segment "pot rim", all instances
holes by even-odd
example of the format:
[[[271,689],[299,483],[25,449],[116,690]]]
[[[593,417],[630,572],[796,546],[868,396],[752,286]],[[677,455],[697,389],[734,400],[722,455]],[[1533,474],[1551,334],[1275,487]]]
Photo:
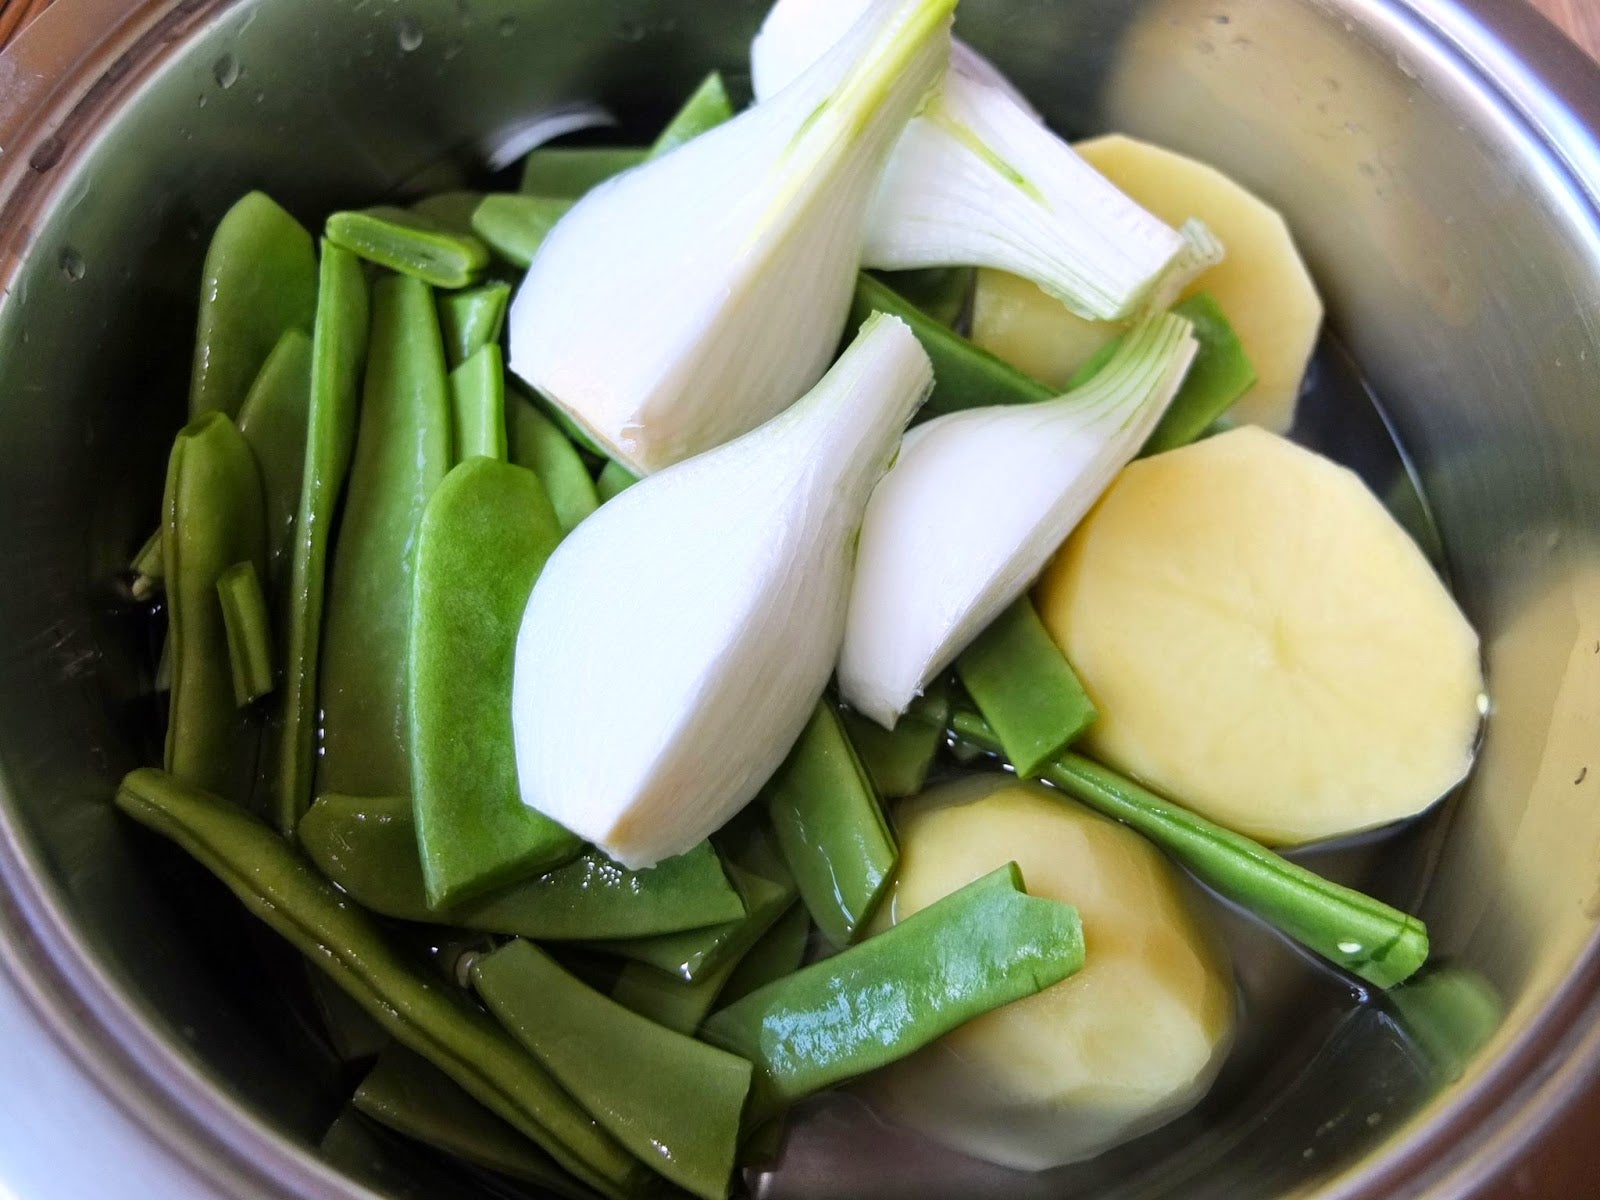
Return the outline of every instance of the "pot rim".
[[[358,1200],[373,1195],[258,1119],[161,1033],[85,945],[8,800],[11,793],[0,762],[0,967],[62,1050],[129,1118],[225,1194]],[[1600,938],[1598,934],[1584,948],[1566,979],[1469,1088],[1431,1107],[1376,1152],[1324,1186],[1322,1200],[1383,1200],[1402,1195],[1466,1196],[1504,1170],[1600,1073]],[[57,0],[0,55],[0,298],[24,262],[31,233],[28,215],[47,207],[65,170],[33,171],[30,159],[78,143],[72,133],[92,129],[165,57],[163,49],[240,0]],[[1600,234],[1600,69],[1531,7],[1494,0],[1339,0],[1367,26],[1453,73],[1544,159],[1583,219]]]

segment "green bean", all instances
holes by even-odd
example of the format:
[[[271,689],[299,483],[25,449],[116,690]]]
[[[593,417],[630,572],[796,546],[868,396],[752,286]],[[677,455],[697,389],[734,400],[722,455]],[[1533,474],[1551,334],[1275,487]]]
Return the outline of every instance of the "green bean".
[[[221,608],[229,663],[236,706],[243,707],[271,691],[274,685],[271,621],[255,563],[245,559],[218,575],[216,587]]]
[[[950,703],[948,678],[942,676],[923,691],[901,717],[892,731],[884,729],[874,721],[846,708],[840,713],[846,732],[878,794],[886,800],[914,795],[922,790],[931,766],[944,743]]]
[[[213,410],[235,415],[267,357],[288,329],[310,329],[316,305],[318,266],[311,237],[298,222],[262,192],[245,194],[222,218],[212,238],[204,264],[189,403],[191,417]]]
[[[282,834],[289,835],[310,803],[314,764],[320,653],[329,534],[352,453],[357,413],[357,392],[368,340],[369,299],[362,267],[352,254],[331,245],[323,247],[316,322],[313,335],[310,409],[305,464],[293,534],[280,737],[274,763],[271,804],[274,822]]]
[[[1199,293],[1176,305],[1171,311],[1190,320],[1199,348],[1181,387],[1140,453],[1147,455],[1182,446],[1197,440],[1257,380],[1256,371],[1225,314],[1210,294]]]
[[[321,1158],[343,1174],[390,1200],[477,1200],[483,1192],[470,1181],[462,1179],[460,1170],[450,1171],[447,1165],[419,1151],[410,1141],[388,1136],[386,1132],[348,1104],[326,1130],[318,1146]]]
[[[331,1050],[342,1064],[370,1063],[377,1054],[392,1043],[388,1033],[348,994],[319,969],[308,962],[303,967],[308,980],[313,1003]]]
[[[331,574],[325,629],[321,687],[325,739],[317,777],[319,789],[358,794],[411,794],[406,658],[413,590],[413,548],[425,504],[450,466],[450,411],[442,346],[430,290],[416,279],[390,275],[374,287],[371,333],[358,436]]]
[[[213,410],[197,418],[177,436],[169,461],[163,505],[162,550],[168,609],[168,643],[172,684],[165,754],[166,769],[193,785],[227,792],[241,746],[242,726],[234,696],[226,630],[217,591],[218,580],[228,568],[241,561],[262,562],[266,540],[260,472],[244,439],[229,416]]]
[[[476,236],[454,232],[419,212],[388,206],[379,206],[365,210],[338,212],[329,216],[325,230],[326,239],[375,264],[418,279],[434,287],[455,289],[469,286],[481,276],[489,260],[488,248]]]
[[[471,1163],[577,1200],[583,1200],[589,1194],[537,1147],[467,1093],[425,1058],[395,1043],[385,1049],[357,1089],[352,1102],[357,1110],[396,1132]]]
[[[1013,863],[983,877],[861,943],[759,989],[709,1017],[700,1034],[706,1041],[749,1059],[757,1067],[749,1110],[752,1125],[796,1100],[902,1058],[978,1015],[1038,992],[1075,973],[1083,965],[1084,945],[1078,914],[1071,906],[1025,894],[1020,869]]]
[[[528,268],[548,233],[573,204],[571,200],[550,197],[503,193],[494,193],[485,196],[473,213],[472,229],[496,255],[514,266],[524,269]]]
[[[470,216],[482,197],[482,193],[468,190],[452,190],[432,194],[418,200],[410,205],[410,212],[440,228],[459,235],[471,235]]]
[[[883,284],[922,313],[945,327],[954,328],[965,314],[971,297],[977,272],[973,267],[935,267],[874,274]]]
[[[809,913],[803,905],[795,905],[785,912],[761,939],[740,959],[715,998],[724,1007],[741,999],[752,992],[799,969],[806,955],[812,924]]]
[[[595,511],[599,503],[596,487],[580,454],[563,432],[530,401],[513,391],[507,399],[506,415],[510,460],[534,472],[543,484],[554,508],[563,533],[569,532]]]
[[[738,1142],[741,1112],[751,1083],[751,1065],[739,1057],[656,1025],[580,983],[531,943],[518,940],[475,962],[471,971],[476,990],[496,1017],[619,1142],[668,1180],[707,1200],[721,1200],[727,1193]]]
[[[135,598],[143,598],[158,588],[163,578],[161,531],[159,526],[148,538],[131,560],[130,569],[136,577],[133,589]]]
[[[463,363],[452,371],[448,378],[452,416],[455,461],[460,464],[471,458],[482,457],[505,462],[507,455],[507,432],[505,382],[502,352],[498,344],[491,343],[482,346]]]
[[[1080,755],[1066,751],[1046,766],[1040,777],[1086,805],[1139,831],[1210,887],[1316,953],[1378,987],[1388,988],[1410,977],[1428,958],[1428,934],[1422,922],[1374,899],[1320,877],[1243,836],[1223,828]],[[1002,752],[998,738],[979,714],[959,710],[952,716],[952,734],[992,752]]]
[[[511,709],[513,664],[523,611],[538,576],[563,535],[537,476],[520,467],[482,457],[466,460],[448,474],[427,503],[417,536],[409,653],[411,774],[419,844],[430,907],[449,906],[573,858],[583,841],[523,802],[518,784]],[[488,355],[498,375],[498,347],[490,345],[468,363]]]
[[[899,853],[878,799],[831,703],[820,702],[785,761],[766,786],[763,795],[782,856],[814,921],[833,945],[841,948],[854,940],[870,919],[894,874]]]
[[[957,659],[956,670],[964,686],[1004,747],[1004,753],[1022,778],[1035,778],[1044,765],[1079,737],[1096,719],[1097,711],[1073,669],[1046,629],[1026,594],[1006,609]]]
[[[441,293],[437,298],[440,324],[449,367],[457,367],[483,346],[498,341],[504,324],[511,290],[507,283],[492,283],[475,288]]]
[[[310,335],[298,329],[287,330],[264,363],[239,412],[238,425],[261,470],[267,526],[267,576],[273,595],[275,615],[281,622],[289,586],[294,526],[302,489],[310,407],[312,345]],[[281,623],[275,627],[281,637]]]
[[[576,200],[596,185],[641,163],[649,153],[643,147],[545,147],[534,150],[525,158],[518,191],[525,194]]]
[[[601,471],[596,482],[596,492],[600,503],[604,503],[624,491],[638,481],[638,477],[621,464],[613,460],[607,462]]]
[[[731,119],[734,113],[720,72],[712,71],[704,79],[658,136],[648,152],[648,158],[656,158],[666,154],[710,129]]]
[[[358,1001],[397,1041],[429,1059],[469,1093],[538,1144],[577,1177],[608,1196],[625,1196],[642,1180],[636,1164],[497,1024],[467,1003],[441,978],[396,953],[367,915],[337,891],[281,837],[234,805],[162,772],[146,768],[128,774],[115,801],[129,815],[182,847],[231,889],[247,909],[292,943]]]
[[[860,274],[847,328],[854,331],[874,310],[897,316],[908,324],[933,362],[936,386],[919,413],[919,420],[968,408],[1005,404],[1029,403],[1054,397],[1055,391],[978,347],[921,310],[872,275]]]
[[[427,904],[412,803],[405,797],[350,797],[324,793],[299,823],[299,841],[318,869],[360,904],[382,915],[408,921],[437,923],[551,941],[655,936],[743,919],[744,904],[724,873],[720,859],[708,842],[641,872],[628,871],[593,849],[548,873],[446,911],[435,911]]]

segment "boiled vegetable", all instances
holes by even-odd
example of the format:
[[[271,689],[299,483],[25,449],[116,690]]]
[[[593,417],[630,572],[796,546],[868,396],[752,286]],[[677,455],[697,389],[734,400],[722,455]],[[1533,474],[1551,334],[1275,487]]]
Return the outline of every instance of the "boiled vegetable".
[[[333,213],[326,221],[327,239],[376,264],[415,277],[437,288],[462,288],[476,281],[488,264],[489,250],[477,237],[454,232],[426,216],[388,205],[364,210]]]

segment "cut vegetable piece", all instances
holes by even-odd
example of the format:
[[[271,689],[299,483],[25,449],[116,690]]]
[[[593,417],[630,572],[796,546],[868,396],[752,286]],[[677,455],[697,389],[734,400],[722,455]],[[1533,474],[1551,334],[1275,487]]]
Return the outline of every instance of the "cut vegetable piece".
[[[553,941],[659,936],[743,919],[745,905],[725,875],[718,855],[707,842],[646,872],[630,872],[592,850],[547,873],[445,911],[436,911],[427,905],[412,803],[405,797],[351,797],[325,793],[310,809],[299,825],[300,842],[321,871],[360,904],[381,915],[414,922],[446,923],[466,928]]]
[[[1272,434],[1246,427],[1131,465],[1057,557],[1036,595],[1040,611],[1103,714],[1086,738],[1091,753],[1228,827],[1271,844],[1292,844],[1367,829],[1419,813],[1451,789],[1470,768],[1480,723],[1481,676],[1477,637],[1417,547],[1354,473]]]
[[[477,1101],[428,1060],[396,1043],[385,1049],[357,1089],[351,1101],[356,1109],[390,1129],[478,1166],[550,1190],[573,1200],[584,1200],[588,1193],[534,1144]]]
[[[813,919],[835,948],[850,944],[869,921],[894,873],[898,852],[877,796],[830,702],[820,702],[789,755],[762,792],[782,856]]]
[[[734,1003],[758,989],[797,971],[805,959],[812,927],[810,915],[804,905],[795,905],[783,914],[763,937],[739,960],[716,997],[717,1002],[724,1006]]]
[[[562,532],[568,533],[595,511],[600,502],[595,485],[578,451],[557,426],[531,402],[514,391],[507,397],[506,410],[509,456],[511,461],[534,472],[540,479],[554,509]]]
[[[530,943],[518,940],[473,964],[473,984],[494,1015],[613,1136],[666,1179],[707,1200],[719,1200],[727,1194],[737,1146],[741,1113],[751,1080],[751,1064],[738,1057],[656,1025],[581,984]]]
[[[916,698],[891,731],[847,708],[840,713],[845,729],[878,794],[886,799],[910,796],[920,792],[939,750],[944,744],[950,708],[948,679],[938,678]]]
[[[458,235],[471,235],[471,215],[482,198],[482,193],[464,190],[453,190],[433,194],[420,199],[410,206],[411,213],[445,230]]]
[[[789,89],[583,198],[552,232],[512,304],[510,368],[564,410],[600,443],[606,454],[642,475],[724,444],[779,414],[819,379],[836,349],[855,279],[866,207],[891,143],[946,67],[953,0],[873,0],[860,22]]]
[[[1258,376],[1256,384],[1239,399],[1232,412],[1237,419],[1283,433],[1291,425],[1301,382],[1320,327],[1323,306],[1280,214],[1214,168],[1156,146],[1116,134],[1082,142],[1076,148],[1088,162],[1139,203],[1170,222],[1196,217],[1206,224],[1227,249],[1227,261],[1200,276],[1190,290],[1210,293],[1229,318]]]
[[[510,284],[495,283],[476,288],[442,293],[437,298],[440,326],[449,366],[454,369],[484,346],[499,340],[510,298]]]
[[[874,311],[893,315],[907,322],[933,363],[935,387],[919,416],[923,418],[973,408],[1036,402],[1052,398],[1058,393],[994,357],[939,323],[874,277],[862,274],[858,280],[850,321],[865,321]]]
[[[374,263],[441,288],[463,288],[475,282],[489,262],[488,248],[475,236],[454,232],[419,212],[388,206],[380,206],[364,210],[333,213],[326,222],[326,239]]]
[[[645,147],[548,147],[534,150],[525,159],[519,187],[521,194],[576,200],[595,186],[643,162],[649,152]]]
[[[486,344],[450,373],[448,380],[451,407],[455,461],[460,464],[473,457],[489,458],[504,463],[507,457],[507,411],[502,353],[498,344]]]
[[[964,686],[1002,743],[1005,754],[1020,776],[1029,778],[1093,724],[1097,712],[1070,664],[1055,645],[1029,599],[1024,595],[1007,608],[957,659],[956,668]]]
[[[413,549],[425,504],[451,465],[451,419],[443,351],[430,288],[409,276],[384,277],[373,289],[371,337],[357,440],[330,579],[321,678],[323,729],[317,788],[356,794],[410,794],[411,788],[407,704],[406,659],[413,593]]]
[[[281,622],[290,581],[293,531],[303,483],[310,405],[312,343],[309,334],[299,329],[288,330],[267,358],[240,409],[237,426],[253,452],[261,472],[267,536],[266,563],[276,617]]]
[[[1210,1086],[1230,1046],[1237,1004],[1228,958],[1191,889],[1156,849],[1134,832],[1086,810],[1050,789],[993,776],[940,787],[896,811],[904,858],[886,914],[899,922],[1007,861],[1018,863],[1033,895],[1071,903],[1079,910],[1089,944],[1082,971],[1057,985],[973,1020],[868,1082],[870,1098],[893,1120],[974,1157],[1018,1169],[1038,1171],[1091,1157],[1171,1120],[1197,1102]]]
[[[1411,976],[1428,960],[1429,934],[1420,920],[1353,890],[1326,880],[1254,842],[1154,793],[1071,751],[1058,756],[1042,773],[1042,778],[1093,809],[1140,832],[1210,887],[1322,957],[1378,987],[1389,988]],[[999,741],[978,713],[958,710],[952,714],[952,735],[977,752],[1000,753]]]
[[[843,624],[856,529],[869,492],[890,459],[899,433],[932,384],[928,359],[904,323],[882,316],[871,319],[839,361],[805,398],[759,431],[641,482],[602,507],[562,542],[532,592],[518,642],[513,713],[523,800],[627,865],[638,868],[683,851],[719,828],[757,793],[791,748],[826,685]]]
[[[310,409],[305,461],[291,553],[290,590],[287,604],[282,724],[273,773],[272,818],[280,833],[289,836],[310,803],[314,768],[321,638],[329,535],[352,452],[357,418],[357,392],[368,341],[369,296],[362,268],[356,257],[335,246],[323,246],[313,342]]]
[[[430,907],[448,907],[521,877],[535,875],[574,856],[582,841],[520,801],[509,704],[518,628],[527,597],[562,533],[537,477],[521,467],[476,457],[450,471],[427,504],[417,537],[408,661],[411,764],[418,838]],[[498,347],[488,346],[478,353],[498,356]]]
[[[167,771],[196,787],[227,792],[236,766],[243,766],[242,741],[245,735],[235,698],[227,632],[218,595],[218,581],[233,564],[247,560],[259,568],[264,562],[266,538],[260,474],[250,449],[231,419],[219,411],[205,412],[177,435],[169,460],[163,501],[162,546],[167,605],[171,687],[165,753]]]
[[[651,966],[635,961],[624,964],[610,993],[617,1003],[659,1025],[679,1033],[692,1036],[716,1002],[725,985],[740,964],[741,958],[736,956],[719,965],[715,971],[702,972],[691,982],[664,973]]]
[[[271,620],[255,563],[246,559],[223,571],[216,584],[225,634],[235,702],[242,707],[270,692],[274,684]]]
[[[656,158],[668,153],[703,133],[731,119],[734,111],[720,72],[712,71],[705,78],[659,135],[649,152],[649,157]]]
[[[1083,319],[1029,280],[1007,272],[984,268],[977,273],[972,308],[971,338],[975,345],[1055,392],[1067,390],[1087,362],[1123,334],[1125,328],[1118,323]]]
[[[573,205],[571,200],[543,196],[497,193],[485,196],[472,214],[472,228],[499,257],[517,267],[527,269],[552,230]]]
[[[966,312],[976,272],[972,267],[939,267],[889,273],[880,281],[936,322],[948,328],[954,328]]]
[[[1225,314],[1210,295],[1201,292],[1176,305],[1172,312],[1191,321],[1199,348],[1191,368],[1176,396],[1140,453],[1146,455],[1158,453],[1195,442],[1231,409],[1256,380],[1255,370]]]
[[[125,813],[178,844],[214,874],[257,916],[323,969],[402,1044],[428,1058],[478,1100],[548,1151],[563,1167],[607,1197],[627,1197],[647,1178],[632,1157],[595,1123],[506,1032],[433,973],[394,950],[367,915],[346,899],[276,833],[226,800],[149,768],[130,772],[117,792],[116,803]]]
[[[614,461],[608,461],[600,473],[596,481],[597,497],[601,503],[608,501],[638,482],[638,477],[622,465]]]
[[[1034,580],[1061,542],[1148,437],[1183,378],[1195,348],[1186,320],[1166,314],[1143,323],[1120,345],[1112,361],[1085,386],[1047,403],[973,410],[943,416],[913,429],[903,440],[900,455],[871,498],[862,525],[845,636],[839,659],[839,687],[847,704],[890,729],[919,691]]]
[[[752,1124],[798,1099],[896,1061],[981,1014],[1036,993],[1076,972],[1084,962],[1083,932],[1076,911],[1068,905],[1027,895],[1019,869],[1013,864],[991,873],[878,935],[762,988],[708,1018],[701,1030],[705,1040],[749,1059],[756,1067],[748,1115]]]
[[[291,216],[261,191],[247,193],[222,217],[210,242],[203,271],[189,402],[191,417],[213,410],[235,415],[269,354],[289,329],[308,330],[312,324],[317,298],[318,263],[310,234]]]

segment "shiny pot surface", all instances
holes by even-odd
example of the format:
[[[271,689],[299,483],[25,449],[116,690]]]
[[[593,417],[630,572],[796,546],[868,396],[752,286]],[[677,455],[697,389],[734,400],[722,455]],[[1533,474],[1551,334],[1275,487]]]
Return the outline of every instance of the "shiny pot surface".
[[[1428,1098],[1386,1008],[1332,980],[1264,990],[1285,1033],[1254,1051],[1262,1070],[1122,1158],[1028,1194],[1201,1197],[1467,1195],[1503,1168],[1600,1069],[1600,803],[1594,731],[1600,719],[1600,428],[1600,78],[1529,13],[1430,0],[964,0],[959,25],[1064,132],[1120,128],[1214,161],[1284,209],[1324,291],[1333,328],[1381,399],[1428,499],[1457,595],[1483,634],[1494,707],[1479,769],[1464,797],[1382,847],[1347,850],[1329,865],[1426,917],[1441,957],[1485,976],[1507,1008],[1500,1031],[1457,1083]],[[460,184],[534,111],[599,97],[634,131],[645,131],[712,65],[739,77],[763,0],[60,0],[0,62],[0,562],[0,958],[15,990],[92,1086],[117,1101],[157,1147],[228,1195],[341,1197],[364,1194],[310,1151],[347,1091],[274,983],[297,966],[177,855],[128,829],[108,805],[116,779],[147,751],[151,715],[136,674],[137,643],[111,582],[152,523],[167,444],[183,413],[196,281],[209,229],[242,190],[261,186],[310,223],[331,208]],[[884,1194],[914,1145],[849,1171],[802,1140],[789,1174],[755,1181],[771,1195]],[[1014,1180],[951,1168],[934,1188],[1017,1195]],[[810,1123],[822,1145],[837,1111]]]

